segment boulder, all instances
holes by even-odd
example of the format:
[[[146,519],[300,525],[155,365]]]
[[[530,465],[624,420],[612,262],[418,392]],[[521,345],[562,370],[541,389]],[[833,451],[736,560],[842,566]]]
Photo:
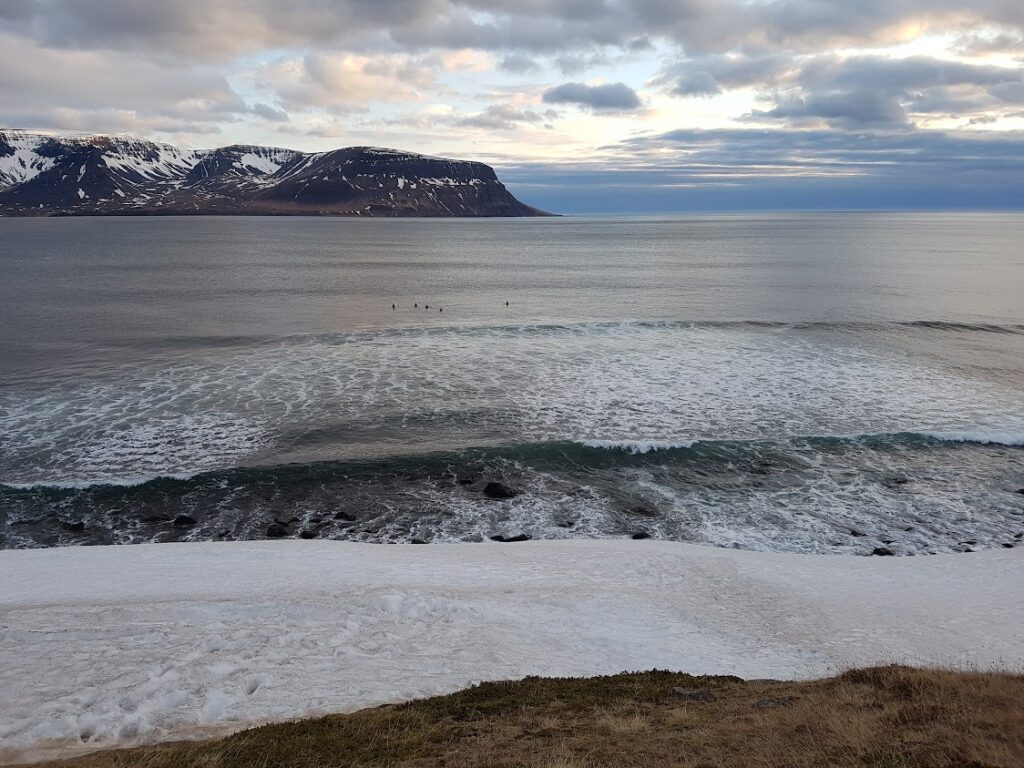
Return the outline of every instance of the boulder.
[[[877,547],[873,549],[871,554],[875,556],[894,556],[895,554],[893,551],[886,547]]]
[[[643,531],[639,531],[632,534],[631,537],[634,540],[639,540],[650,539],[651,535],[648,533]]]
[[[530,535],[522,534],[518,534],[518,535],[507,537],[500,535],[495,535],[490,537],[493,541],[505,543],[512,543],[526,541],[531,539]]]
[[[518,495],[518,492],[501,482],[489,482],[483,489],[484,496],[494,499],[510,499]]]
[[[188,515],[181,514],[175,517],[173,521],[173,526],[181,528],[191,527],[197,524],[196,519]]]
[[[267,527],[266,534],[267,538],[279,538],[286,537],[288,533],[287,529],[282,525],[276,522]]]
[[[303,529],[299,534],[300,539],[312,539],[317,537],[316,531],[308,529]]]

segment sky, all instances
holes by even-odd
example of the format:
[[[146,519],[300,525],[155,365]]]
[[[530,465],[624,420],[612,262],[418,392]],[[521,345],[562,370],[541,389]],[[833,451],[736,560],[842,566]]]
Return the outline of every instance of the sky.
[[[0,0],[0,126],[55,132],[125,133],[194,148],[250,143],[316,151],[356,145],[373,145],[488,162],[516,195],[533,205],[559,212],[650,212],[851,209],[1023,209],[1024,199],[1024,0],[239,0]]]

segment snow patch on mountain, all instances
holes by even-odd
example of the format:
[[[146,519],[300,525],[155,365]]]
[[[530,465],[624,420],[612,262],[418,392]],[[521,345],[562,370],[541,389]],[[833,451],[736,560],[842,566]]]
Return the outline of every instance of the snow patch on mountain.
[[[19,131],[0,131],[0,188],[30,180],[42,172],[51,169],[54,165],[54,158],[41,155],[37,150],[46,137]]]

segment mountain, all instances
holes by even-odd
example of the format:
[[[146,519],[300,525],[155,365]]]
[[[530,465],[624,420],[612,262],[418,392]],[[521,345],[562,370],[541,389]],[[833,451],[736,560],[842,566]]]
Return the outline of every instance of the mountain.
[[[519,202],[500,182],[492,168],[482,163],[432,157],[388,149],[356,147],[313,153],[258,146],[234,145],[211,150],[183,150],[169,145],[131,138],[104,136],[63,138],[12,130],[0,130],[0,216],[99,215],[169,215],[210,214],[475,217],[482,216],[537,216],[550,215]]]

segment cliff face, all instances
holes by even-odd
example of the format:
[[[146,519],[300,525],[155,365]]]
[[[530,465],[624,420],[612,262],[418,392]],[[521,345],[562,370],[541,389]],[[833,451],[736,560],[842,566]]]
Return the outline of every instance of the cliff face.
[[[393,216],[536,216],[548,214],[521,203],[502,185],[491,168],[481,163],[438,158],[372,147],[355,147],[314,154],[269,147],[235,145],[212,150],[190,151],[163,144],[119,137],[57,138],[23,132],[0,130],[0,216],[60,215],[136,215],[231,214]]]

